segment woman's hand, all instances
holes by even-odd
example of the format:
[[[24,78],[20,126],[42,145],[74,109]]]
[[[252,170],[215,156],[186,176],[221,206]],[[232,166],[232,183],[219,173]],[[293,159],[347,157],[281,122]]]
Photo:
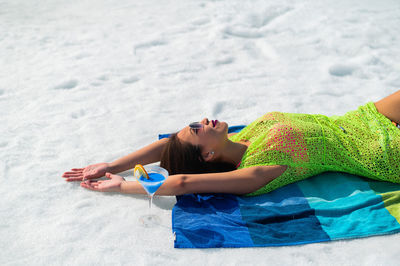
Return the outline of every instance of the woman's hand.
[[[87,189],[104,192],[121,192],[121,183],[126,180],[123,177],[109,173],[106,173],[105,176],[110,179],[108,180],[90,181],[88,180],[84,182],[81,182],[81,186]]]
[[[64,180],[69,181],[83,181],[89,179],[95,179],[104,176],[109,169],[109,164],[107,163],[100,163],[96,164],[90,165],[84,168],[75,168],[68,172],[66,172],[61,176],[67,179]]]

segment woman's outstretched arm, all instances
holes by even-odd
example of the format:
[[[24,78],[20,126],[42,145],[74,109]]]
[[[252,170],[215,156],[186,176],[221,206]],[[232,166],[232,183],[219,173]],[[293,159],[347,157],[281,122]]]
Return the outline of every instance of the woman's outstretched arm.
[[[83,168],[77,168],[71,169],[71,171],[66,172],[61,176],[67,181],[80,181],[84,179],[92,179],[99,178],[105,175],[107,172],[116,174],[127,170],[132,168],[139,163],[144,165],[160,161],[162,150],[169,139],[165,138],[157,141],[125,156],[114,161],[110,163],[100,163],[87,166]]]
[[[228,172],[204,174],[195,174],[173,175],[167,178],[165,182],[156,192],[157,195],[179,195],[193,193],[228,193],[241,195],[253,192],[270,182],[284,173],[288,166],[276,165],[270,166],[257,166]],[[82,182],[81,186],[95,191],[110,192],[116,192],[134,194],[144,194],[146,193],[138,181],[126,181],[120,176],[107,173],[106,176],[110,180],[96,181],[90,181]]]
[[[177,186],[177,195],[192,193],[227,193],[240,195],[253,192],[264,186],[284,173],[287,168],[285,165],[272,165],[270,166],[255,166],[228,172],[191,175],[182,175],[178,178],[176,186]],[[159,191],[160,195],[164,191]]]
[[[378,111],[379,112],[391,120],[399,124],[400,124],[400,90],[384,98],[377,102],[375,102],[375,105]]]
[[[165,145],[168,141],[168,138],[164,138],[142,148],[123,157],[116,160],[109,164],[109,171],[107,172],[114,173],[118,173],[134,168],[136,164],[140,163],[140,164],[144,165],[160,161],[162,151]]]

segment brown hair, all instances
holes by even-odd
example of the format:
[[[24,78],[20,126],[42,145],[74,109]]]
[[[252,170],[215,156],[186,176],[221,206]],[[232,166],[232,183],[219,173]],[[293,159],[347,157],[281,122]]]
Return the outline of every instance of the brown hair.
[[[170,175],[179,174],[195,174],[206,173],[225,172],[235,170],[236,168],[234,164],[223,162],[206,162],[201,155],[201,151],[200,147],[185,142],[181,142],[178,138],[176,133],[171,135],[162,152],[160,166],[168,170]]]

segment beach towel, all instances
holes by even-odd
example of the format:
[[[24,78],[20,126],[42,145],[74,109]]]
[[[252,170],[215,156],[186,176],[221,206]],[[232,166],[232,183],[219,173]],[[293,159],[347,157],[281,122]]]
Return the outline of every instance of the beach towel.
[[[174,247],[179,248],[252,247],[293,245],[335,240],[356,238],[400,232],[400,185],[386,182],[380,182],[342,173],[333,172],[322,174],[303,181],[288,185],[266,194],[253,197],[243,197],[227,194],[194,194],[177,196],[177,202],[172,211],[172,229],[175,236]]]
[[[395,233],[400,232],[400,185],[387,182],[382,182],[343,173],[329,172],[302,181],[285,186],[266,194],[253,197],[245,197],[228,194],[192,194],[177,196],[177,202],[172,211],[172,230],[175,237],[174,248],[254,247],[295,245],[336,240],[357,238]]]

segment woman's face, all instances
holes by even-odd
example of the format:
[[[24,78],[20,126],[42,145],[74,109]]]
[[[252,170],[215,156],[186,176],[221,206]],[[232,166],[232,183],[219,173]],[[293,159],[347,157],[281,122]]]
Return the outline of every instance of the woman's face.
[[[179,131],[177,136],[181,141],[190,143],[201,148],[203,157],[205,157],[206,153],[212,151],[216,154],[222,148],[227,140],[228,124],[224,122],[219,122],[218,120],[214,120],[210,121],[205,117],[200,123],[204,126],[197,130],[192,129],[188,126]]]

